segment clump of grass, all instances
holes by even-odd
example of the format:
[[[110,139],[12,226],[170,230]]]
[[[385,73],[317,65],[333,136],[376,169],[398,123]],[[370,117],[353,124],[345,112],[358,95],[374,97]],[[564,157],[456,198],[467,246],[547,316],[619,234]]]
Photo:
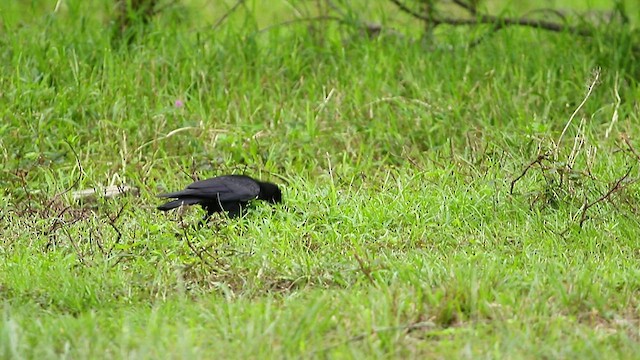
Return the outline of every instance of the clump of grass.
[[[623,216],[635,216],[637,211],[631,199],[633,193],[626,192],[639,179],[629,178],[639,158],[635,149],[624,135],[617,145],[619,149],[611,150],[598,146],[597,141],[589,141],[586,132],[587,118],[582,117],[570,149],[563,144],[563,140],[575,118],[588,100],[598,83],[601,75],[599,69],[595,69],[584,98],[569,118],[558,139],[549,149],[545,150],[539,145],[536,158],[524,168],[523,172],[511,182],[509,193],[513,194],[516,184],[534,168],[539,174],[539,178],[543,185],[541,190],[528,193],[533,197],[532,206],[539,202],[543,206],[561,207],[561,203],[577,207],[571,216],[567,228],[559,234],[563,235],[570,231],[574,222],[580,229],[590,217],[589,211],[597,207],[606,212],[602,205],[608,202],[613,210]],[[624,172],[614,171],[616,178],[608,182],[598,178],[594,167],[599,166],[597,156],[599,148],[605,151],[617,152],[621,157],[625,168]],[[619,101],[615,106],[611,121],[604,138],[608,138],[610,132],[617,121]],[[607,157],[605,161],[610,162],[611,158]],[[566,156],[565,160],[560,158]]]

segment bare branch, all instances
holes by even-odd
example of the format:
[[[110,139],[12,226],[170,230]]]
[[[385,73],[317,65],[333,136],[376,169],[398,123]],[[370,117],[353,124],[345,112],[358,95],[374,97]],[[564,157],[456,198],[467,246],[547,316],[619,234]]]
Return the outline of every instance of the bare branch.
[[[475,5],[468,3],[465,2],[461,0],[452,0],[453,3],[463,8],[469,12],[470,14],[475,15],[477,14],[477,9]]]
[[[566,32],[583,36],[590,36],[594,33],[586,28],[580,28],[557,23],[543,20],[524,18],[503,18],[490,15],[480,15],[475,18],[468,19],[450,18],[431,18],[418,13],[409,8],[406,4],[398,0],[389,0],[394,4],[402,11],[420,20],[429,22],[434,26],[445,24],[457,26],[466,25],[475,25],[486,24],[498,26],[496,30],[509,26],[519,26],[528,27],[556,32]],[[461,1],[455,1],[459,6],[463,6]],[[465,8],[471,5],[465,4]]]
[[[217,20],[215,24],[213,25],[212,29],[215,30],[234,12],[243,4],[245,0],[238,0],[221,18]]]
[[[405,5],[405,4],[398,0],[389,0],[393,3],[402,11],[416,18],[427,21],[430,20],[422,15],[414,11]]]

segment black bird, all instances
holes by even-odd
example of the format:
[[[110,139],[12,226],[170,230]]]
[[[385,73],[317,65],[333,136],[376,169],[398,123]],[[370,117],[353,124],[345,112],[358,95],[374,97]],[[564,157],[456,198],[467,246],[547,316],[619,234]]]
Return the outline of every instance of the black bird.
[[[207,211],[209,216],[217,212],[226,212],[231,219],[240,216],[249,201],[255,199],[267,201],[274,204],[282,202],[281,191],[278,186],[272,183],[255,180],[250,177],[242,175],[226,175],[195,182],[187,186],[187,188],[181,191],[157,195],[160,197],[177,199],[158,206],[158,210],[167,211],[185,205],[190,205],[199,204]]]

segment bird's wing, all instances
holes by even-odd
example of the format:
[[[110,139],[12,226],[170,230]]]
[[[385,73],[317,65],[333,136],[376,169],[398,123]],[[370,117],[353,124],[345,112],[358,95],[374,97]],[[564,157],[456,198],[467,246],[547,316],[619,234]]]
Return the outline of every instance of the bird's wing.
[[[239,175],[231,175],[227,176],[222,176],[195,182],[191,184],[184,190],[177,192],[159,195],[163,197],[177,198],[184,197],[197,197],[203,199],[215,199],[221,202],[242,201],[247,201],[256,198],[260,192],[260,187],[256,181],[248,177]]]

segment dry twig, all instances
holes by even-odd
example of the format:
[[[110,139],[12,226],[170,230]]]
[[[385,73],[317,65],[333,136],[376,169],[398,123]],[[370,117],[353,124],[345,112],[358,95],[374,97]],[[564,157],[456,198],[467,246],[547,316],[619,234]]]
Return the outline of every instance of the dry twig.
[[[354,257],[358,263],[360,271],[365,275],[368,280],[372,285],[376,286],[375,280],[373,278],[371,274],[371,268],[367,265],[364,262],[357,253],[354,252]]]
[[[435,327],[435,323],[428,321],[418,322],[405,325],[385,327],[375,328],[368,332],[353,336],[340,343],[329,346],[317,351],[315,351],[312,353],[325,352],[334,349],[342,345],[345,345],[350,343],[364,340],[367,336],[371,336],[379,334],[385,332],[400,331],[404,331],[408,333],[414,331],[424,329],[431,329]]]
[[[580,104],[574,111],[570,117],[561,134],[556,144],[556,149],[555,156],[557,159],[558,151],[560,148],[562,140],[568,128],[577,114],[582,108],[588,99],[591,95],[599,79],[600,75],[600,69],[594,69],[594,77],[589,86],[587,93]]]
[[[586,214],[589,209],[595,205],[601,202],[609,199],[613,194],[622,190],[635,181],[631,181],[624,184],[623,183],[629,176],[634,166],[631,166],[627,171],[624,176],[617,180],[615,184],[603,195],[599,198],[587,204],[582,207],[581,216],[579,226],[582,227],[587,218]]]
[[[541,154],[525,168],[521,174],[513,180],[512,181],[510,185],[510,194],[513,195],[513,192],[516,182],[523,178],[532,167],[537,164],[540,165],[542,161],[548,159],[548,153],[543,153],[545,154]]]

